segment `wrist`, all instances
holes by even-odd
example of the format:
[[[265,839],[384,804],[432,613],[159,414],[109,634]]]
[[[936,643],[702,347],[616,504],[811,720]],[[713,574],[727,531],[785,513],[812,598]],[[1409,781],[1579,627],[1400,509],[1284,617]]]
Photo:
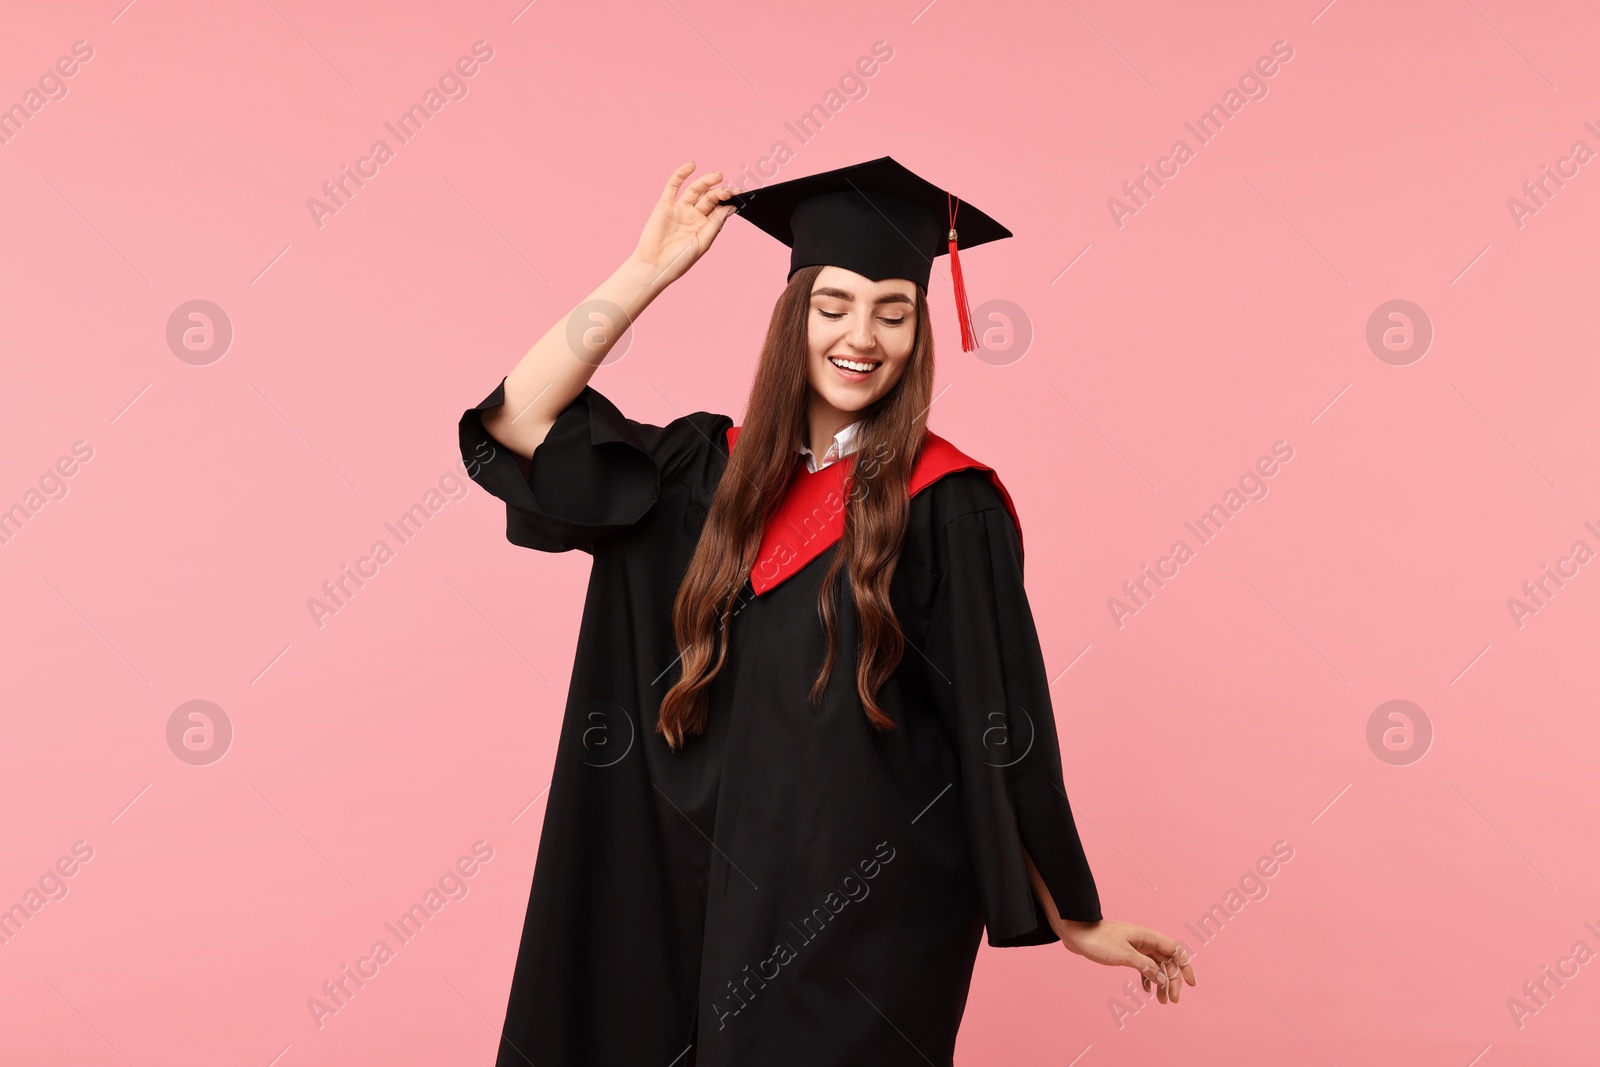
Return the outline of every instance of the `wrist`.
[[[641,297],[647,303],[667,287],[668,281],[663,278],[663,272],[655,265],[642,260],[634,255],[629,255],[614,273],[613,277],[627,289]]]
[[[1074,944],[1094,930],[1099,925],[1099,921],[1091,922],[1086,922],[1054,917],[1050,917],[1050,925],[1061,941],[1069,945]]]

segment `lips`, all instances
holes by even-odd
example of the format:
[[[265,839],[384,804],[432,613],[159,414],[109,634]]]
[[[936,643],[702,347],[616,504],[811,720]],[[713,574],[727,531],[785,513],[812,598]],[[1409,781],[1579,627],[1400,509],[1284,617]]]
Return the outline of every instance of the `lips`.
[[[862,381],[866,379],[881,365],[882,361],[848,359],[844,357],[828,356],[828,360],[841,376],[850,381]]]

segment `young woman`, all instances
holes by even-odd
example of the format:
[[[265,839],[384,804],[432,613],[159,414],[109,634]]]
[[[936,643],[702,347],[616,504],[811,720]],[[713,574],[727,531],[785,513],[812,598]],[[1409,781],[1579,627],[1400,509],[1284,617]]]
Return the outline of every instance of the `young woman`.
[[[887,158],[739,195],[687,162],[670,177],[632,255],[571,314],[556,323],[460,425],[462,452],[475,481],[507,503],[507,538],[522,547],[591,553],[593,565],[498,1065],[950,1065],[980,938],[997,947],[1054,943],[1101,964],[1134,967],[1163,1004],[1197,981],[1180,944],[1143,926],[1105,919],[1067,800],[1047,675],[1023,586],[1020,526],[998,475],[925,428],[935,373],[926,290],[931,262],[945,243],[944,194]],[[740,427],[727,416],[696,411],[657,427],[626,418],[588,382],[623,329],[707,251],[736,207],[794,249]],[[965,210],[983,240],[1010,234],[970,207]]]

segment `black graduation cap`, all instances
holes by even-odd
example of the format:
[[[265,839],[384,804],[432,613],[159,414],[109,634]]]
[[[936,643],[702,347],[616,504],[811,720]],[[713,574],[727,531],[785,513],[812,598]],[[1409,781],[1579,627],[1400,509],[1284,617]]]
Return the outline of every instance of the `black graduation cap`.
[[[842,267],[876,280],[905,277],[926,290],[934,257],[949,252],[964,351],[976,349],[958,250],[1013,236],[1009,230],[978,209],[913,173],[888,155],[869,161],[763,187],[729,197],[741,216],[792,249],[789,277],[802,267],[821,264]]]

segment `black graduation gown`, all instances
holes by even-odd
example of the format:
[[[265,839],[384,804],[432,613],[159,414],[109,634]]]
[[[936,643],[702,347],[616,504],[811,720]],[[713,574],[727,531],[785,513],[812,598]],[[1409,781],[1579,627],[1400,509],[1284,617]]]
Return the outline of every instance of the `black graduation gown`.
[[[709,689],[709,728],[675,753],[653,729],[662,696],[680,674],[670,612],[728,458],[728,416],[697,411],[659,427],[628,420],[591,385],[562,413],[530,463],[491,440],[478,414],[503,403],[504,382],[460,419],[461,452],[473,479],[507,504],[507,539],[528,549],[590,552],[592,569],[497,1067],[950,1065],[980,937],[999,947],[1057,942],[1032,892],[1021,852],[1025,844],[1065,918],[1100,920],[1099,898],[1067,800],[1045,666],[1024,588],[1019,530],[988,469],[953,470],[915,494],[891,596],[908,648],[878,701],[898,726],[885,734],[871,728],[855,691],[856,614],[844,575],[838,593],[839,655],[821,706],[806,701],[827,649],[816,597],[838,543],[759,597],[748,584],[732,623],[729,658]],[[813,476],[797,455],[797,478]]]

